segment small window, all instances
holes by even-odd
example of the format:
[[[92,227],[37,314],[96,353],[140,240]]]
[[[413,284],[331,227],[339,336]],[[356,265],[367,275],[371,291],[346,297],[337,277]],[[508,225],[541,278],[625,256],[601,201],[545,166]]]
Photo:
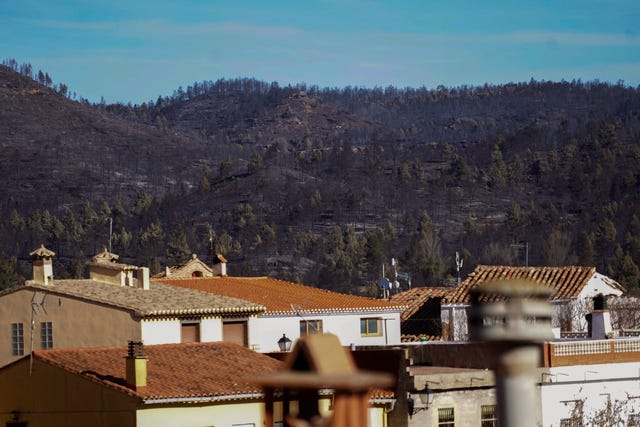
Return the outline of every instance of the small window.
[[[40,332],[41,336],[41,349],[49,349],[53,348],[53,341],[52,322],[41,322]]]
[[[24,332],[23,323],[11,323],[12,337],[12,355],[17,356],[24,355]]]
[[[497,427],[496,405],[481,405],[481,427]]]
[[[381,318],[363,318],[360,320],[361,334],[363,336],[382,336],[381,327]]]
[[[583,425],[582,421],[579,419],[575,418],[566,418],[560,420],[560,427],[582,427]]]
[[[187,343],[200,342],[200,324],[195,322],[190,322],[186,323],[181,323],[181,343]]]
[[[446,426],[451,427],[455,426],[454,417],[454,408],[438,408],[438,427]]]
[[[322,333],[323,330],[322,325],[322,320],[300,320],[300,336],[304,336],[317,333]]]

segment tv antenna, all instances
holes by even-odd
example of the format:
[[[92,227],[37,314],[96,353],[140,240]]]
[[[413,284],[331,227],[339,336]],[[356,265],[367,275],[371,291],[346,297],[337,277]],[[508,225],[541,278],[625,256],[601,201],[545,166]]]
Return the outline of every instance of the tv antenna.
[[[30,343],[30,361],[29,374],[31,375],[32,371],[33,361],[33,338],[35,326],[35,317],[38,316],[46,315],[45,300],[46,296],[46,292],[34,292],[31,301],[31,320]]]
[[[464,261],[460,256],[458,251],[457,250],[455,254],[456,258],[457,280],[457,282],[458,286],[461,282],[461,280],[460,271],[463,265]]]

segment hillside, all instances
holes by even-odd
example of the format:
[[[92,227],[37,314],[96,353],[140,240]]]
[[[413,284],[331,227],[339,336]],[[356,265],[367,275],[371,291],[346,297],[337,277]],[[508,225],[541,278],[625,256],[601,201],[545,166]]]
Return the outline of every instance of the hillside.
[[[180,182],[192,183],[200,177],[180,165],[188,162],[202,170],[208,163],[208,159],[201,157],[205,150],[202,142],[173,130],[130,121],[115,117],[87,104],[72,101],[52,89],[39,84],[0,65],[0,145],[2,152],[0,171],[4,183],[3,206],[9,198],[16,203],[32,208],[42,203],[50,209],[58,209],[63,205],[75,205],[86,200],[131,200],[139,189],[158,194],[175,189]]]
[[[0,267],[9,282],[24,273],[25,265],[9,256],[23,257],[42,241],[57,251],[65,275],[81,275],[82,260],[108,242],[108,218],[113,219],[113,250],[131,262],[150,265],[154,271],[197,252],[204,258],[210,249],[210,241],[231,260],[231,274],[267,274],[333,289],[373,293],[383,265],[399,258],[401,271],[411,272],[414,285],[449,283],[455,275],[455,251],[465,259],[462,275],[478,263],[523,264],[527,255],[530,264],[585,264],[612,275],[634,291],[640,287],[640,221],[636,215],[640,204],[640,95],[637,89],[594,82],[533,82],[498,86],[425,89],[322,89],[312,86],[281,87],[249,79],[202,82],[148,104],[133,106],[77,103],[4,67],[0,72],[0,172],[9,186],[1,201],[4,263]]]

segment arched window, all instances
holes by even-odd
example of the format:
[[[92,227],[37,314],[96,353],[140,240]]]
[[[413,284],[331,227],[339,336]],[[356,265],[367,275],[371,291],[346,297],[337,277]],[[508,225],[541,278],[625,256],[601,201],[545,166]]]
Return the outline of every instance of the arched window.
[[[203,272],[198,270],[192,272],[192,277],[203,277]]]

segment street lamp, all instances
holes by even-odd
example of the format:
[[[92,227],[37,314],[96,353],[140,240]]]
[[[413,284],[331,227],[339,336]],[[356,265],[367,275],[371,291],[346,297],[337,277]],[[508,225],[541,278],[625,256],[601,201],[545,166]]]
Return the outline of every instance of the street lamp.
[[[283,332],[283,336],[277,341],[280,351],[286,352],[290,351],[292,342]]]
[[[432,391],[425,385],[425,388],[412,395],[410,393],[408,400],[408,411],[410,416],[414,415],[418,412],[425,410],[428,410],[429,406],[433,403],[434,399],[434,395]],[[419,401],[421,405],[417,407],[416,403]],[[419,399],[417,399],[413,396],[417,395]]]

